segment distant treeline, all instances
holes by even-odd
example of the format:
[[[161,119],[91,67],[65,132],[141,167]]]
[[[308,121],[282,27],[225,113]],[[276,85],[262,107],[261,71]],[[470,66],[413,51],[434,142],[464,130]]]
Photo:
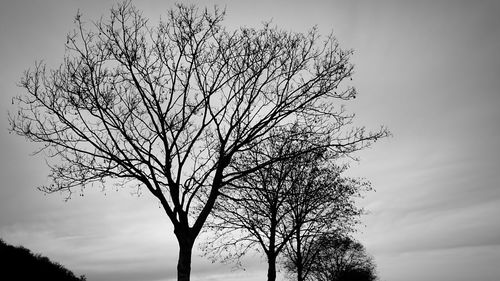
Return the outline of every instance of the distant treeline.
[[[32,253],[30,250],[20,246],[15,247],[6,243],[0,238],[0,280],[8,280],[3,278],[10,278],[10,280],[46,280],[69,281],[84,281],[86,280],[85,276],[76,277],[74,273],[67,269],[61,264],[52,261],[48,258],[39,254]]]

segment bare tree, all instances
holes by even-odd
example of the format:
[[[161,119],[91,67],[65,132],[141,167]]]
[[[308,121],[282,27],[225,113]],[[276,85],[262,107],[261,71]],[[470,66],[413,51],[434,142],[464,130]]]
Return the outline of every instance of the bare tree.
[[[367,254],[365,249],[362,244],[346,236],[332,235],[323,235],[309,241],[308,247],[314,253],[314,259],[307,265],[309,273],[304,280],[317,281],[348,281],[352,280],[367,281],[372,281],[377,280],[376,267],[372,257]],[[290,265],[285,268],[289,271],[295,272],[295,263],[288,259]]]
[[[341,88],[339,83],[352,75],[352,67],[348,62],[350,52],[342,51],[333,37],[321,39],[315,29],[306,34],[281,31],[268,25],[258,29],[245,28],[229,31],[222,26],[224,13],[216,8],[211,12],[181,5],[169,11],[166,20],[153,27],[129,1],[111,9],[110,17],[92,24],[84,23],[79,13],[75,19],[76,28],[67,38],[65,59],[59,68],[49,70],[43,63],[38,63],[24,74],[20,84],[26,92],[14,99],[19,110],[10,115],[11,131],[41,145],[39,152],[44,152],[48,159],[52,184],[39,188],[45,192],[67,191],[70,197],[75,188],[83,189],[93,183],[105,183],[110,180],[121,180],[122,186],[138,185],[157,198],[174,227],[174,232],[179,244],[178,280],[190,280],[192,247],[214,205],[222,187],[247,174],[258,170],[279,159],[267,159],[244,170],[227,170],[234,158],[251,147],[268,139],[270,130],[277,127],[288,128],[294,123],[308,124],[311,132],[330,136],[331,141],[323,144],[342,153],[351,151],[387,133],[383,130],[375,133],[365,133],[363,129],[340,130],[353,119],[335,102],[353,99],[356,93],[352,87]]]
[[[293,263],[300,281],[307,274],[303,266],[310,258],[301,247],[312,236],[327,233],[347,233],[351,230],[361,212],[355,205],[354,199],[366,187],[366,183],[342,177],[341,173],[345,171],[332,163],[336,156],[318,145],[326,140],[322,138],[314,138],[303,128],[297,127],[288,132],[276,130],[267,143],[261,143],[236,160],[236,169],[246,169],[266,159],[280,158],[280,155],[298,155],[292,159],[278,161],[243,177],[223,188],[221,196],[214,208],[213,219],[208,221],[208,229],[212,231],[213,239],[208,239],[204,246],[205,254],[223,261],[237,261],[251,249],[259,249],[264,253],[268,264],[267,280],[272,281],[276,279],[277,258],[284,250],[288,251],[288,257]],[[310,136],[299,139],[290,136],[297,134]],[[296,154],[309,150],[308,153]]]
[[[291,202],[290,207],[290,224],[294,226],[293,236],[289,239],[285,251],[285,265],[289,272],[295,272],[298,281],[306,280],[311,271],[311,266],[317,257],[319,248],[315,247],[314,241],[323,236],[332,236],[347,235],[355,230],[354,226],[359,222],[359,216],[363,213],[363,209],[357,207],[355,199],[360,197],[362,193],[371,190],[370,183],[362,179],[349,178],[343,175],[348,166],[340,166],[328,161],[324,163],[315,163],[309,169],[300,171],[297,177],[300,179],[288,198]]]

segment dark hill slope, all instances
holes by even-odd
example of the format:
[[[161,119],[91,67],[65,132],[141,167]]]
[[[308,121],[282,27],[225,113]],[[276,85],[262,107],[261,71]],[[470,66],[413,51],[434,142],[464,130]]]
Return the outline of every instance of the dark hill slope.
[[[25,280],[42,281],[46,280],[61,281],[82,281],[86,280],[84,276],[76,277],[73,272],[70,271],[60,264],[49,260],[48,258],[41,255],[32,253],[31,251],[21,246],[16,247],[7,244],[2,240],[0,238],[0,280]]]

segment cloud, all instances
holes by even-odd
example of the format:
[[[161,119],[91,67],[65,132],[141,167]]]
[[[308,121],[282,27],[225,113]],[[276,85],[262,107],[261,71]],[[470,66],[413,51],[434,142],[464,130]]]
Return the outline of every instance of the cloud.
[[[365,229],[365,233],[359,235],[366,244],[369,251],[375,255],[394,254],[400,254],[436,250],[473,247],[496,246],[500,245],[500,227],[495,216],[500,200],[484,204],[438,213],[413,212],[405,215],[390,216],[382,214],[374,214],[373,223],[369,228]],[[378,223],[378,219],[383,220]]]
[[[452,281],[468,281],[472,280],[491,281],[497,281],[500,274],[500,246],[484,246],[460,248],[440,249],[414,252],[410,252],[402,254],[387,254],[379,255],[377,260],[379,275],[384,280],[397,280],[414,281],[429,280]]]

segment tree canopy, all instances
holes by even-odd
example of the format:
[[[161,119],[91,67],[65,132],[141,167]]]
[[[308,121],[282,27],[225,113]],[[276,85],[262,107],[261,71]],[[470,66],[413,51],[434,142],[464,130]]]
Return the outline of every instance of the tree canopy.
[[[322,235],[310,243],[310,249],[315,252],[315,259],[310,263],[309,268],[310,273],[306,280],[317,281],[349,281],[353,280],[362,281],[373,281],[377,280],[376,267],[372,257],[366,253],[365,247],[360,243],[348,237],[340,236]],[[296,268],[293,262],[288,265],[287,269],[293,272]]]

